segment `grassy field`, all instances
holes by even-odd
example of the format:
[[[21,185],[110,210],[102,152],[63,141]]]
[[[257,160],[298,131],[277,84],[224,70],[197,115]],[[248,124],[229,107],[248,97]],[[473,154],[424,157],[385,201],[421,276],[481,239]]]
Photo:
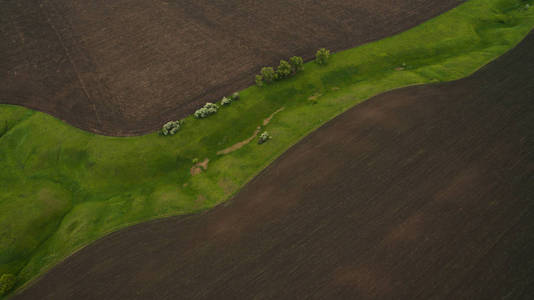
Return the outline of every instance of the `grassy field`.
[[[241,92],[241,99],[228,107],[224,107],[215,115],[203,120],[186,119],[183,128],[174,137],[160,137],[156,133],[138,137],[118,138],[95,135],[76,129],[48,115],[9,105],[0,105],[0,272],[17,274],[19,287],[81,247],[110,232],[129,225],[156,218],[198,212],[212,207],[226,200],[268,164],[312,130],[354,105],[381,92],[411,85],[454,80],[467,76],[516,45],[534,26],[534,9],[525,7],[534,1],[512,0],[471,0],[451,11],[399,35],[333,55],[325,68],[308,62],[304,71],[295,77],[263,88],[251,87]],[[286,108],[276,114],[265,128],[274,137],[271,141],[259,146],[255,140],[230,154],[217,156],[218,152],[250,137],[266,118],[282,107]],[[191,176],[194,158],[203,161],[209,158],[207,170]]]

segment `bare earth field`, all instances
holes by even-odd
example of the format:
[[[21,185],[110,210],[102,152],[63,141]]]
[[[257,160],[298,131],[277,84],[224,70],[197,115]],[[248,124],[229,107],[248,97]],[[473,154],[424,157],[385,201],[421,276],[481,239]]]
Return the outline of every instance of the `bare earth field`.
[[[43,1],[21,0],[14,1],[0,0],[0,55],[0,103],[17,104],[48,113],[82,129],[106,135],[134,135],[154,131],[167,121],[184,117],[206,102],[218,100],[223,96],[253,84],[253,75],[266,65],[277,65],[280,60],[296,54],[310,60],[319,47],[327,47],[335,51],[348,48],[406,30],[455,6],[464,1],[458,0],[332,0],[328,1],[296,0],[253,1],[249,0],[197,0],[193,1],[133,0],[97,1],[75,0]]]
[[[273,299],[321,298],[336,299],[534,299],[534,291],[534,32],[517,47],[469,78],[450,83],[406,88],[380,95],[355,107],[331,121],[293,147],[253,180],[232,200],[204,214],[166,219],[135,226],[113,234],[87,247],[58,265],[14,299]]]

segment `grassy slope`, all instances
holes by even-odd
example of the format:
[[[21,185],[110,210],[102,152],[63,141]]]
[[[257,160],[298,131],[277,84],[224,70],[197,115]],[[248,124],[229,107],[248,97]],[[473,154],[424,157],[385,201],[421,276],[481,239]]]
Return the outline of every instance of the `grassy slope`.
[[[472,0],[455,9],[402,34],[360,47],[335,54],[326,68],[307,63],[305,71],[294,78],[263,88],[251,87],[241,92],[241,100],[221,109],[219,113],[205,120],[187,119],[184,127],[176,136],[163,138],[156,134],[127,138],[117,138],[94,135],[69,126],[48,115],[13,106],[0,105],[0,273],[17,273],[20,285],[33,278],[77,249],[110,232],[125,226],[155,218],[202,211],[226,200],[248,181],[288,148],[308,133],[352,106],[381,92],[410,85],[453,80],[465,77],[517,44],[534,27],[534,8],[524,9],[525,0]],[[216,152],[249,137],[261,121],[283,105],[287,108],[275,116],[267,128],[274,139],[260,147],[255,141],[228,155],[218,156]],[[190,174],[193,158],[210,158],[208,171],[195,176]],[[319,95],[315,105],[307,99],[313,95]],[[407,70],[395,70],[404,63]]]

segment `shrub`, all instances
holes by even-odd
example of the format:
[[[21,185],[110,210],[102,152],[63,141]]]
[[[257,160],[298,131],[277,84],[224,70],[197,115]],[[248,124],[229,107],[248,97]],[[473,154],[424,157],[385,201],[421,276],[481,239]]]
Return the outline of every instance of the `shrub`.
[[[261,75],[263,79],[263,82],[268,83],[270,83],[276,79],[276,74],[273,68],[271,67],[263,67],[261,70]]]
[[[263,85],[263,77],[260,75],[256,75],[255,78],[255,82],[258,87],[262,87]]]
[[[258,144],[262,144],[266,142],[270,139],[272,138],[267,131],[264,131],[260,136],[258,140]]]
[[[198,119],[205,118],[217,112],[219,107],[216,104],[208,102],[201,108],[196,111],[195,110],[194,117]]]
[[[276,72],[276,79],[282,79],[286,78],[290,76],[292,72],[292,68],[290,64],[286,61],[285,60],[281,60]]]
[[[225,106],[230,104],[232,103],[232,99],[231,98],[223,97],[223,99],[221,101],[221,105]]]
[[[302,70],[303,68],[303,61],[302,57],[296,56],[294,56],[289,59],[289,64],[291,65],[291,69],[293,73],[296,73]]]
[[[239,94],[238,92],[234,92],[231,97],[231,100],[234,101],[238,100],[239,98]]]
[[[330,56],[330,51],[325,49],[326,48],[320,48],[316,53],[316,63],[320,65],[324,65],[327,63]]]
[[[13,289],[16,283],[16,279],[15,275],[11,274],[3,274],[0,278],[0,296],[6,295],[7,293]]]
[[[160,133],[164,136],[173,135],[178,131],[183,123],[183,121],[170,121],[164,124]]]

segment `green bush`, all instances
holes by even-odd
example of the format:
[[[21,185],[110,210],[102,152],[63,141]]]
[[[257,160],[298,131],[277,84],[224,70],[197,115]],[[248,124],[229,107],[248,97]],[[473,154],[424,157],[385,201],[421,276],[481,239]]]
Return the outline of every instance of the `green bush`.
[[[238,100],[239,98],[239,94],[238,92],[234,92],[231,97],[231,100],[234,101]]]
[[[216,104],[208,102],[201,108],[196,111],[195,110],[194,117],[198,119],[205,118],[217,112],[219,108]]]
[[[289,59],[289,64],[291,65],[291,69],[293,73],[296,73],[302,70],[303,68],[303,61],[302,57],[296,56],[294,56]]]
[[[268,140],[272,138],[267,131],[265,131],[259,136],[258,143],[258,144],[262,144],[268,141]]]
[[[13,289],[16,283],[16,276],[12,274],[3,274],[0,278],[0,296],[6,295],[7,293]]]
[[[225,106],[231,104],[232,102],[232,98],[223,97],[223,99],[221,101],[221,105]]]
[[[290,64],[286,61],[285,60],[281,60],[276,72],[276,79],[282,79],[286,78],[290,76],[292,72],[292,68]]]
[[[164,136],[173,135],[178,131],[183,123],[183,121],[170,121],[164,124],[160,133],[160,134]]]
[[[320,65],[324,65],[327,63],[330,56],[330,51],[325,49],[326,48],[320,48],[316,53],[316,63]]]
[[[273,68],[271,67],[263,67],[261,70],[261,75],[263,79],[263,82],[268,83],[269,83],[273,82],[276,78],[276,74]]]
[[[263,85],[263,77],[260,75],[256,75],[255,78],[255,82],[258,87],[262,87]]]

